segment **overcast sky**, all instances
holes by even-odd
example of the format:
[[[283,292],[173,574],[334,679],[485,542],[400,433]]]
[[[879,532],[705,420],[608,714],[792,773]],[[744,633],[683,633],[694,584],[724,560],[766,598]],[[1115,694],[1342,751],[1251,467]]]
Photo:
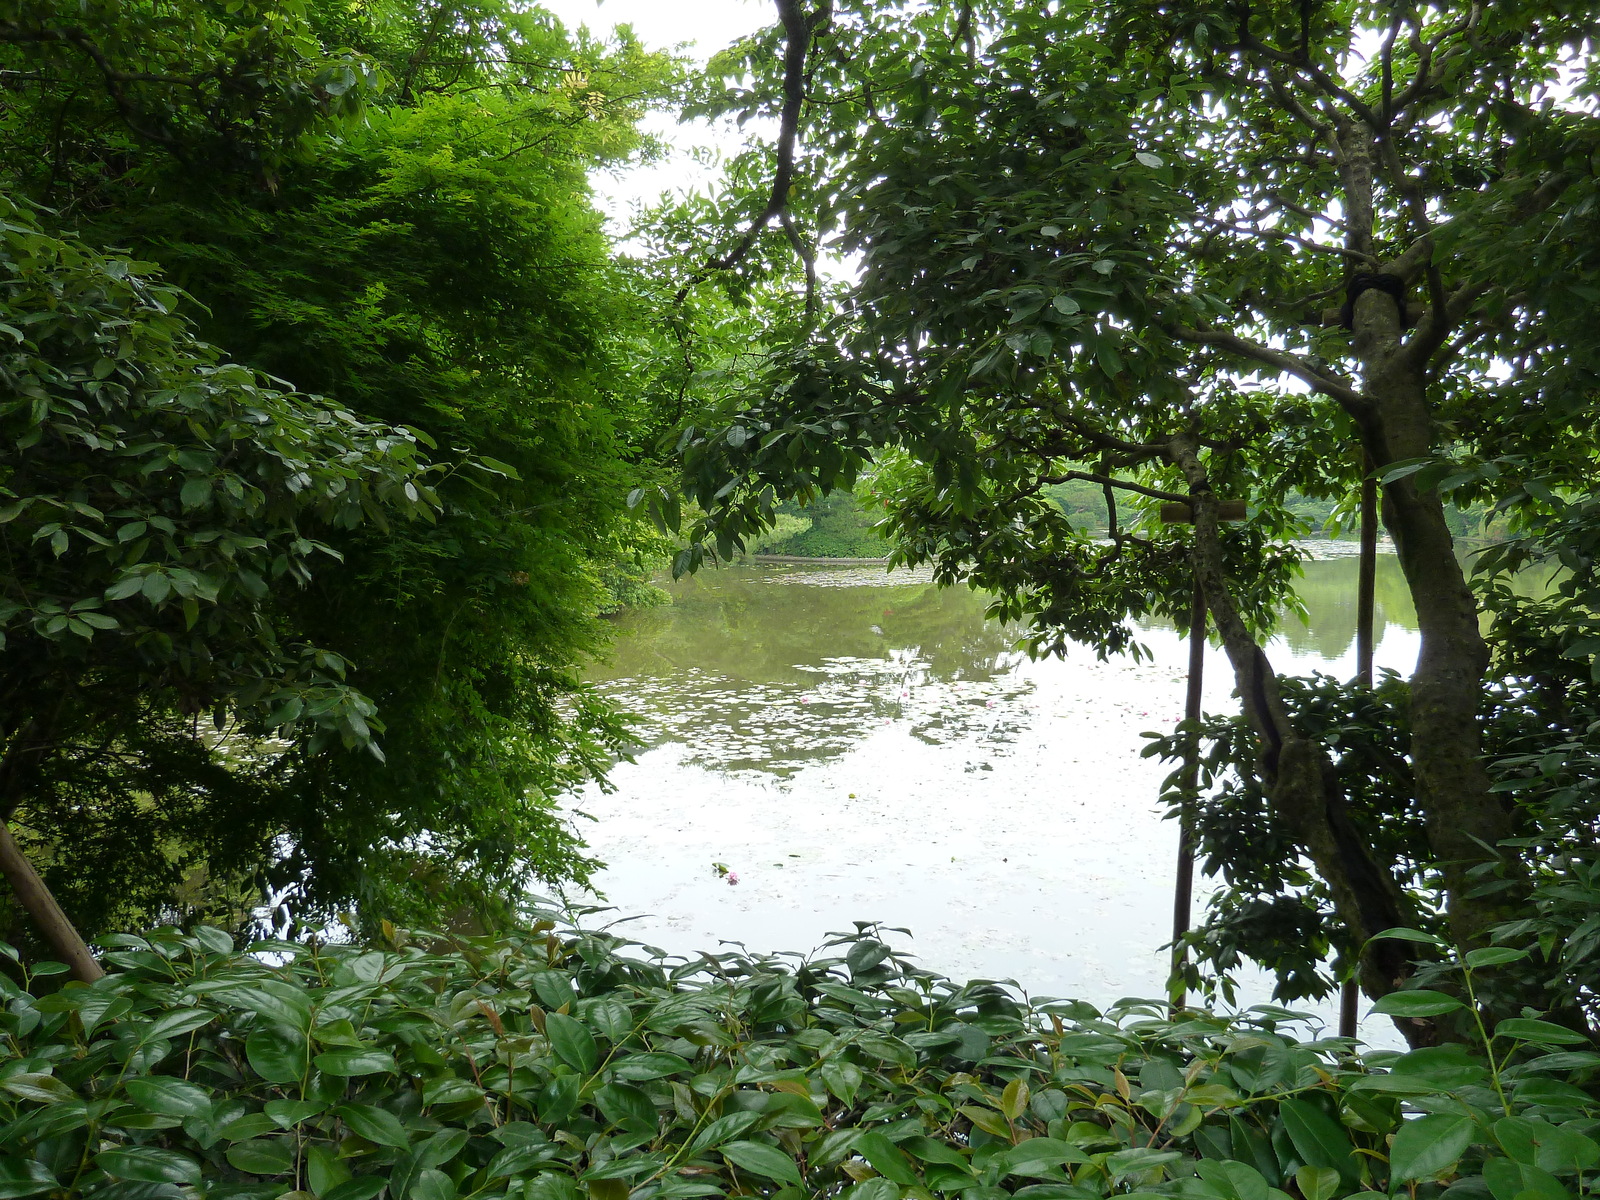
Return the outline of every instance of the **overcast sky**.
[[[771,0],[539,0],[571,29],[585,24],[596,34],[608,34],[618,25],[629,24],[645,45],[654,48],[680,48],[702,62],[734,41],[776,20]],[[696,146],[710,146],[725,154],[738,148],[738,137],[698,121],[681,127],[669,113],[648,117],[644,128],[679,148],[668,161],[620,175],[597,173],[592,180],[603,208],[612,216],[614,231],[621,233],[633,204],[653,201],[663,192],[705,187],[717,174],[693,161],[689,152]]]

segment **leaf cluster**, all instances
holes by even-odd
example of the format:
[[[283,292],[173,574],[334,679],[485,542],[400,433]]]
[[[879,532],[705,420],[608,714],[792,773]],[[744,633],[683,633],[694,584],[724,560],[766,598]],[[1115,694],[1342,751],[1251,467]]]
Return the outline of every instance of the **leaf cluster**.
[[[53,963],[18,968],[0,1024],[13,1056],[0,1070],[0,1193],[11,1196],[269,1197],[290,1194],[336,1200],[532,1197],[536,1200],[835,1195],[854,1200],[961,1197],[1080,1200],[1133,1194],[1182,1200],[1324,1200],[1385,1192],[1570,1198],[1590,1193],[1599,1156],[1594,1053],[1571,1049],[1575,1034],[1536,1019],[1505,1022],[1484,1060],[1457,1046],[1356,1059],[1339,1039],[1300,1042],[1278,1029],[1293,1013],[1267,1006],[1230,1019],[1125,1000],[1104,1015],[1081,1002],[1025,1000],[1003,983],[956,984],[908,964],[871,925],[832,941],[819,958],[712,953],[690,962],[668,960],[602,932],[556,931],[548,919],[513,937],[459,940],[387,930],[375,946],[259,943],[242,954],[216,929],[111,938],[104,980],[48,991]],[[1462,1003],[1439,993],[1414,991],[1385,1002],[1397,1014]]]

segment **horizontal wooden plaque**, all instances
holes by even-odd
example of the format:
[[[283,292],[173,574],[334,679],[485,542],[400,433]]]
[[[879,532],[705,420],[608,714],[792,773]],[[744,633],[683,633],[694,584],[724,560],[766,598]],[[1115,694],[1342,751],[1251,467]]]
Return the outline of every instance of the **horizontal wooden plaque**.
[[[1164,523],[1193,524],[1193,515],[1190,505],[1181,503],[1162,503],[1159,515]],[[1244,520],[1247,515],[1247,502],[1243,500],[1223,500],[1218,502],[1218,515],[1222,521],[1235,521]]]

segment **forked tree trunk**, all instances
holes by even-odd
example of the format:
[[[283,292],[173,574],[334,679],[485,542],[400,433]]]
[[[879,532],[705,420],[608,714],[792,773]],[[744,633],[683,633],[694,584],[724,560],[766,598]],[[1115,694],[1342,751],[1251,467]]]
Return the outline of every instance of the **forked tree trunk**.
[[[67,966],[73,978],[91,984],[105,974],[86,944],[20,848],[6,825],[0,821],[0,868],[22,907],[33,921],[41,937]]]

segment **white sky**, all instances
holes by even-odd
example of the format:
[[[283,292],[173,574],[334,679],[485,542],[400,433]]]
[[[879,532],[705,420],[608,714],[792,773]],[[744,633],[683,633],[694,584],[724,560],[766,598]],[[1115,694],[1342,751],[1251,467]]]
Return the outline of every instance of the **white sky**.
[[[681,49],[702,62],[734,41],[776,21],[772,0],[540,0],[540,4],[573,30],[584,24],[595,34],[609,34],[619,25],[630,25],[647,47]],[[654,114],[643,123],[645,130],[674,146],[676,151],[664,162],[622,173],[597,172],[592,180],[602,207],[612,218],[614,233],[622,233],[633,205],[652,202],[664,192],[707,188],[717,171],[695,161],[691,152],[697,147],[709,147],[726,156],[740,146],[740,136],[731,129],[721,130],[702,120],[679,125],[674,114]]]

